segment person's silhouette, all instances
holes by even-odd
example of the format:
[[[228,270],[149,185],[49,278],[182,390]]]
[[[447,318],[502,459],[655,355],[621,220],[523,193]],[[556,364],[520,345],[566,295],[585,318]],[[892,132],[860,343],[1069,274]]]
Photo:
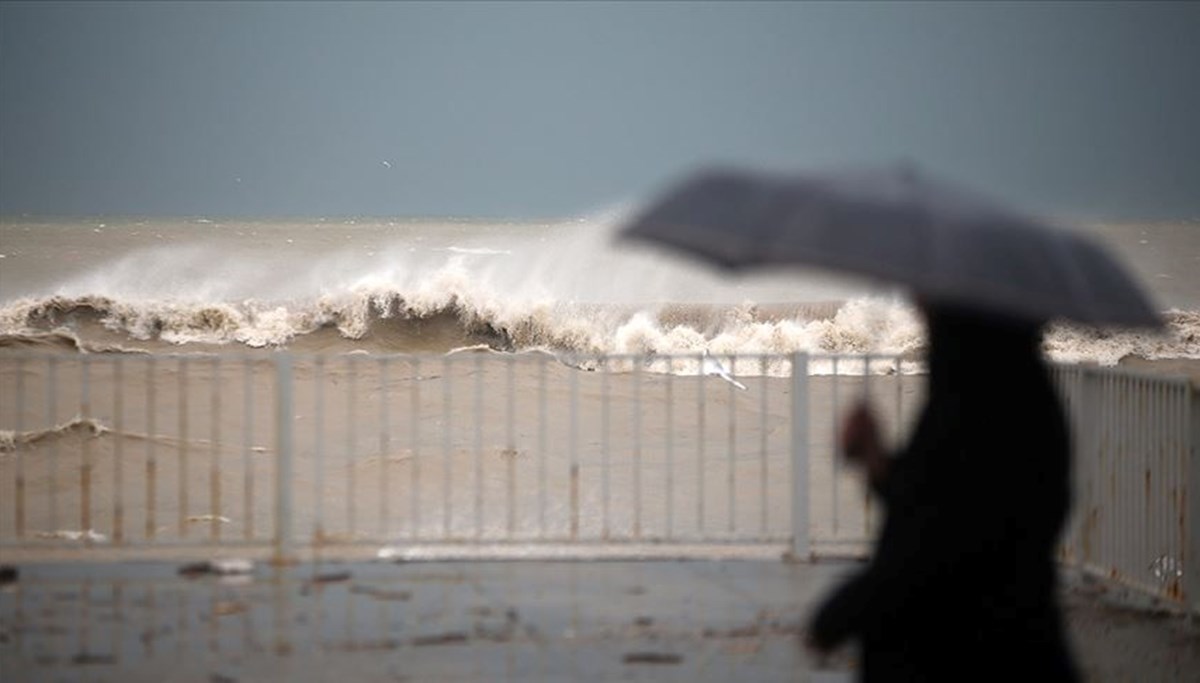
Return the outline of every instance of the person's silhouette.
[[[825,652],[851,639],[860,641],[862,680],[964,681],[1028,679],[1066,681],[1079,679],[1066,643],[1057,606],[1055,548],[1070,506],[1070,440],[1064,414],[1039,350],[1040,327],[947,307],[925,305],[930,342],[928,399],[911,439],[893,458],[884,454],[875,421],[863,405],[853,410],[845,424],[841,441],[845,457],[865,469],[872,488],[885,502],[886,519],[869,565],[840,586],[815,612],[806,634],[810,647]]]

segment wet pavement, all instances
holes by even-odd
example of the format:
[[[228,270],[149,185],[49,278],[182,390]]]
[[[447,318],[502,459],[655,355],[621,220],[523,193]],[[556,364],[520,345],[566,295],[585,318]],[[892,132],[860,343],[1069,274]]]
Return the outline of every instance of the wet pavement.
[[[541,680],[850,681],[847,654],[818,667],[798,645],[800,628],[811,603],[847,565],[789,564],[776,561],[472,562],[310,564],[279,570],[259,564],[250,575],[179,574],[179,563],[37,564],[20,566],[20,579],[0,591],[0,675],[4,681],[203,681],[207,683],[273,680]]]
[[[853,680],[852,657],[847,651],[819,664],[799,644],[802,626],[812,605],[853,562],[797,563],[729,559],[718,561],[455,561],[310,563],[279,569],[258,562],[247,575],[239,563],[111,562],[21,563],[16,577],[0,577],[0,681],[168,681],[214,683],[273,681],[710,681],[809,681],[833,683]],[[1102,583],[1067,580],[1063,601],[1069,634],[1087,681],[1137,680],[1142,683],[1200,680],[1200,619],[1144,602],[1137,606]]]

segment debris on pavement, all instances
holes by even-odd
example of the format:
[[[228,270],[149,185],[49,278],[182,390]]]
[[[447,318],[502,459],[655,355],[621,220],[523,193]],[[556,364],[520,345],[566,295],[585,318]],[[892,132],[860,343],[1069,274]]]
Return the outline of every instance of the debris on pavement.
[[[237,558],[224,558],[190,563],[182,565],[177,572],[181,575],[187,577],[194,577],[204,575],[229,576],[234,575],[247,575],[253,573],[254,565],[252,560]]]

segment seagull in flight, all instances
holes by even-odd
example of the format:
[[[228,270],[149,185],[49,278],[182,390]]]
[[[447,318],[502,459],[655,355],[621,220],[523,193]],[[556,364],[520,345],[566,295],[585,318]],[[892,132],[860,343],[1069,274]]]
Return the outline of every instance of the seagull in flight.
[[[704,375],[715,375],[730,383],[734,386],[744,391],[748,388],[737,380],[722,366],[718,360],[710,356],[705,348],[702,355],[702,370]]]

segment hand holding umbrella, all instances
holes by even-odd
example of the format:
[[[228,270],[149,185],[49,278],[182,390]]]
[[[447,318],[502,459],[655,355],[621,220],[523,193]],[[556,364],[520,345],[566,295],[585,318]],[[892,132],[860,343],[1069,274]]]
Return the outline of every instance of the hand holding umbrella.
[[[883,482],[887,474],[889,462],[882,445],[877,422],[866,403],[859,403],[849,414],[844,422],[840,444],[842,453],[848,462],[863,468],[871,482],[877,486]]]

